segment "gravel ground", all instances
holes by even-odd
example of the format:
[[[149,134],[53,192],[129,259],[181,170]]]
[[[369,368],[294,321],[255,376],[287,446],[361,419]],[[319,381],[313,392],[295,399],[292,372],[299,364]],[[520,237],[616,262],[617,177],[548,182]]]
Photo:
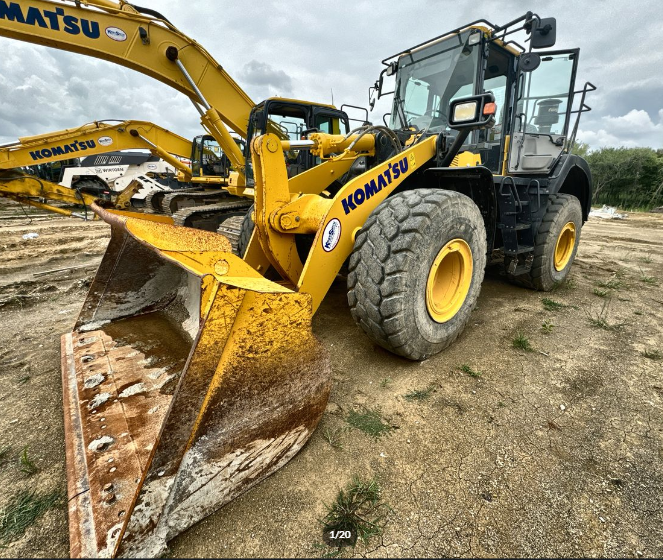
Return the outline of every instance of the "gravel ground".
[[[314,329],[332,355],[334,381],[330,403],[318,429],[302,452],[278,473],[171,542],[171,554],[178,557],[316,556],[337,552],[323,549],[319,519],[353,475],[379,480],[383,500],[391,507],[382,536],[339,553],[343,556],[663,556],[663,361],[645,357],[663,353],[663,215],[632,214],[624,221],[590,220],[585,226],[571,282],[549,295],[510,286],[497,269],[489,270],[473,319],[460,339],[445,352],[420,364],[403,361],[375,346],[354,326],[346,303],[344,282],[336,282],[314,321]],[[33,222],[0,207],[0,322],[0,511],[22,490],[39,497],[66,490],[59,349],[61,334],[70,330],[110,234],[106,224],[29,213]],[[49,557],[69,555],[65,500],[60,500],[20,536],[0,550],[5,557]],[[348,413],[375,409],[391,429],[378,440],[348,425]],[[530,340],[532,352],[514,349],[511,342],[518,331]],[[24,448],[38,472],[29,475],[19,459]],[[420,401],[404,397],[412,390],[429,390]],[[564,306],[554,310],[544,308],[545,296]],[[28,231],[40,234],[37,239],[23,240]],[[324,434],[337,437],[333,447]],[[591,325],[603,318],[604,328]]]

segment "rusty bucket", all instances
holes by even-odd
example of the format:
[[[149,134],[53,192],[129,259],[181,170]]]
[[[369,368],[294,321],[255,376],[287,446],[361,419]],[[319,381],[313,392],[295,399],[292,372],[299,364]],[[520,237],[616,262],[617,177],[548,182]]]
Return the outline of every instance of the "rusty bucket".
[[[311,330],[311,298],[265,279],[230,251],[230,243],[221,235],[129,217],[95,207],[95,211],[112,226],[112,237],[73,332],[62,337],[62,354],[71,552],[73,557],[157,556],[166,548],[166,542],[279,469],[301,449],[320,420],[328,399],[331,377],[328,357]]]

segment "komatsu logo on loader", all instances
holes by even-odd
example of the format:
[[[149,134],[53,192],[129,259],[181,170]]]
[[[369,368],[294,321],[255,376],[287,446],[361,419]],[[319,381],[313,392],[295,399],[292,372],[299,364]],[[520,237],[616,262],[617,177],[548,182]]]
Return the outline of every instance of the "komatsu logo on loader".
[[[409,164],[408,157],[404,157],[396,163],[390,163],[387,169],[378,176],[377,179],[373,179],[362,187],[357,188],[355,191],[342,200],[342,205],[346,215],[377,193],[408,172],[409,168]],[[410,154],[410,159],[413,168],[415,163],[414,154]]]
[[[46,148],[30,152],[31,159],[36,160],[58,156],[85,150],[95,148],[96,144],[94,140],[87,140],[85,141],[75,141],[72,143],[60,146],[56,146],[51,148]]]
[[[5,19],[19,23],[57,31],[61,30],[68,34],[75,35],[82,33],[87,37],[91,39],[96,39],[100,37],[100,27],[98,22],[65,14],[64,9],[58,7],[53,10],[41,10],[36,7],[29,7],[24,15],[20,5],[14,2],[8,3],[4,0],[0,0],[0,19]]]

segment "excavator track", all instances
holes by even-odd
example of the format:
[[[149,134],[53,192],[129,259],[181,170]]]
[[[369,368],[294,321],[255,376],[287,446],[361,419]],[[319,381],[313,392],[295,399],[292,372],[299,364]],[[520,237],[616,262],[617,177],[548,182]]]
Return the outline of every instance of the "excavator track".
[[[161,191],[154,191],[148,194],[145,199],[145,212],[150,213],[165,213],[163,202],[166,196],[170,194],[181,194],[185,192],[197,192],[201,189],[197,187],[188,187],[190,188],[176,189],[165,189]]]
[[[232,197],[226,193],[227,200],[214,204],[202,206],[194,206],[180,210],[172,215],[174,225],[216,232],[220,230],[221,225],[229,218],[236,217],[242,218],[254,202],[250,199],[236,197]],[[236,242],[232,249],[236,251]],[[239,236],[237,233],[237,240]]]
[[[238,247],[241,231],[241,227],[244,219],[244,215],[236,215],[229,218],[226,218],[217,229],[217,233],[225,236],[230,242],[232,246],[233,253],[240,256]]]
[[[226,191],[220,190],[210,190],[204,191],[199,189],[193,190],[179,190],[167,193],[162,202],[161,206],[164,213],[173,215],[183,209],[199,206],[205,206],[219,203],[230,196]]]

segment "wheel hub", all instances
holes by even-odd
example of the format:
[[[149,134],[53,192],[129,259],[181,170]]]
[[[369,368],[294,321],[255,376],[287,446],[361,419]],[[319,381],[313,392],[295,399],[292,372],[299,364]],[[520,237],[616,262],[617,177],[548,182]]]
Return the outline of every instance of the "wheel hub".
[[[469,292],[472,277],[473,265],[472,251],[466,241],[458,238],[450,241],[440,250],[433,263],[429,272],[426,288],[426,301],[428,312],[432,319],[439,323],[447,322],[455,316],[463,304]]]
[[[556,244],[554,256],[554,266],[556,271],[562,271],[568,265],[574,250],[576,239],[576,228],[574,222],[568,222],[562,229],[560,233]]]

